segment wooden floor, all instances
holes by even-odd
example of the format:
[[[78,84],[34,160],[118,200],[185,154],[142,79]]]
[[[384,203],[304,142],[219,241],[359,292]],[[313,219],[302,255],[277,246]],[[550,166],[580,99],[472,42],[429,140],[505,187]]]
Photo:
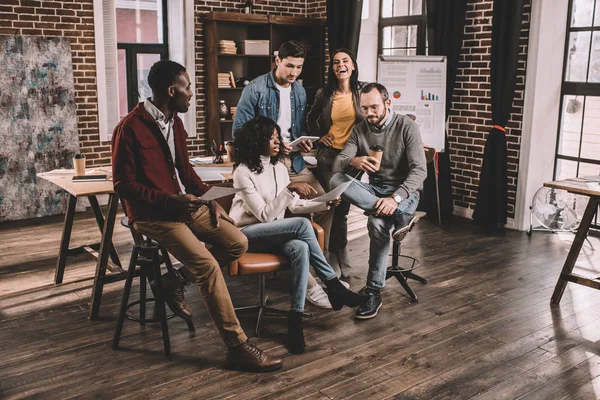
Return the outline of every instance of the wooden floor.
[[[182,319],[170,320],[169,327],[173,353],[170,360],[164,357],[159,327],[152,324],[145,328],[126,320],[120,351],[110,350],[123,281],[106,286],[99,321],[86,320],[95,262],[86,254],[68,262],[64,284],[55,287],[52,283],[62,223],[58,216],[29,223],[3,223],[0,227],[0,398],[149,398],[206,399],[210,398],[327,399],[351,398],[364,399],[439,399],[443,398],[512,399],[591,399],[600,398],[600,291],[569,284],[559,307],[550,307],[549,300],[573,236],[534,232],[533,238],[511,230],[499,235],[485,235],[466,220],[458,219],[444,231],[428,220],[422,221],[405,240],[403,252],[417,257],[423,264],[418,272],[429,279],[429,285],[412,284],[421,302],[412,305],[398,283],[390,280],[383,294],[383,308],[375,319],[355,322],[351,308],[336,312],[306,307],[315,316],[305,322],[307,350],[303,355],[290,355],[285,346],[286,320],[269,317],[257,342],[261,348],[285,359],[282,371],[265,374],[242,373],[223,370],[225,348],[208,317],[196,288],[190,287],[186,295],[194,311],[195,334],[189,334]],[[351,258],[355,271],[351,287],[361,289],[366,272],[368,243],[361,214],[353,213]],[[227,279],[234,305],[252,304],[256,291],[255,279]],[[92,214],[77,214],[73,237],[75,244],[98,237]],[[283,308],[288,307],[288,273],[284,273],[267,283],[273,304]],[[119,226],[115,230],[116,245],[123,261],[127,263],[132,245],[129,232]],[[593,275],[593,265],[599,266],[600,253],[587,245],[578,264]],[[252,332],[254,318],[239,316],[246,331]],[[591,244],[600,250],[600,242],[593,237]]]

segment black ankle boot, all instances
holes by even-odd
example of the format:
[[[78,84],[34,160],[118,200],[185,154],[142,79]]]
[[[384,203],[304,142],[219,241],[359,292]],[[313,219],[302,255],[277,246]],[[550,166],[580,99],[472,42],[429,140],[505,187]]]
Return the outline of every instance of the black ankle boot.
[[[288,347],[289,351],[293,354],[302,354],[305,350],[305,342],[303,333],[302,320],[302,312],[290,311],[288,318]]]
[[[369,296],[362,295],[354,292],[344,287],[337,277],[329,280],[325,281],[328,291],[328,297],[334,310],[340,310],[345,305],[351,307],[356,307],[365,303],[369,298]]]

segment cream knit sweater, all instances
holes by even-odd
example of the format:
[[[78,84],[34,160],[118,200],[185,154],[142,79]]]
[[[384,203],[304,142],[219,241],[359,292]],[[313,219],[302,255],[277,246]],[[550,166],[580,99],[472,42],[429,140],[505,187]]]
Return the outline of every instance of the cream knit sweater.
[[[245,164],[239,165],[233,175],[233,187],[241,189],[235,196],[229,214],[238,227],[263,222],[269,222],[284,218],[286,208],[295,214],[306,214],[328,210],[327,204],[323,202],[317,202],[306,200],[301,200],[297,194],[293,193],[286,188],[290,181],[285,165],[279,162],[274,165],[270,163],[270,157],[261,156],[261,161],[265,170],[260,174],[251,171]]]

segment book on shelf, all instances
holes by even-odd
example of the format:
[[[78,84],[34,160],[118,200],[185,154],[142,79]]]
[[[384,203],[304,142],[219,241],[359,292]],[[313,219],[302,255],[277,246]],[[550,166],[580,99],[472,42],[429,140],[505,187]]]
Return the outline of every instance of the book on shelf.
[[[218,43],[218,50],[219,54],[237,54],[237,47],[235,42],[230,40],[220,40]]]
[[[234,76],[232,71],[227,71],[229,72],[222,72],[218,73],[218,87],[221,88],[235,88],[236,86]]]

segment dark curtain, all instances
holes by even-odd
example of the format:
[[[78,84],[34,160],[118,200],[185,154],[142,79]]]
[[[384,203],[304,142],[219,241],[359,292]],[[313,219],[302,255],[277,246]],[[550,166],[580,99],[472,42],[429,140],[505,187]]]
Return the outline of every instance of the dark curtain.
[[[355,56],[357,55],[360,31],[363,0],[327,0],[326,4],[327,12],[327,24],[329,48],[330,53],[339,48],[346,48],[352,51]]]
[[[451,106],[452,94],[456,77],[461,51],[466,15],[466,0],[427,0],[427,20],[429,51],[429,55],[439,55],[447,57],[446,118],[448,117]],[[442,221],[451,218],[453,211],[453,202],[448,138],[446,133],[445,151],[439,154],[438,166],[439,172],[440,210]],[[435,184],[435,173],[433,163],[429,163],[428,168],[428,176],[424,184],[424,190],[420,206],[429,216],[437,219],[437,204]]]
[[[507,152],[505,128],[511,112],[516,80],[520,33],[523,16],[523,0],[495,0],[493,7],[491,54],[490,72],[491,80],[492,129],[489,134],[485,146],[478,194],[473,217],[475,223],[484,227],[489,230],[495,230],[503,228],[507,221],[507,204],[508,200],[507,185]]]

